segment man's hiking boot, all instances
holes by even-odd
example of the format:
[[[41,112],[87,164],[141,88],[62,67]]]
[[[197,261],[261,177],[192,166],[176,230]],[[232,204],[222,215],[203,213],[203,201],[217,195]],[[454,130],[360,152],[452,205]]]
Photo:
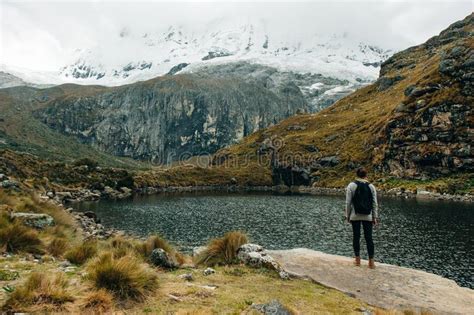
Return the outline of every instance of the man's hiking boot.
[[[356,256],[355,258],[354,265],[356,266],[360,266],[361,262],[361,260],[360,256]]]
[[[368,267],[371,269],[375,269],[375,264],[374,259],[369,259]]]

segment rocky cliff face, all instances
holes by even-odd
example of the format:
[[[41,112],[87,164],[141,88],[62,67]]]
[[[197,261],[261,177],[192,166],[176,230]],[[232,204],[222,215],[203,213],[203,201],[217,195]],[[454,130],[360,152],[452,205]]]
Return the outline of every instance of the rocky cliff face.
[[[252,167],[272,170],[272,179],[273,184],[331,186],[341,187],[354,178],[354,169],[360,166],[370,168],[372,178],[380,180],[379,185],[399,180],[426,180],[447,186],[453,183],[466,190],[470,190],[474,165],[473,142],[474,114],[473,80],[474,74],[474,14],[462,19],[425,43],[398,53],[382,64],[379,80],[372,84],[362,88],[338,101],[332,106],[312,115],[298,115],[248,137],[238,145],[219,151],[213,160],[215,165],[229,165],[228,160],[241,160],[243,156],[251,156],[255,163]],[[259,163],[263,160],[270,161],[265,164]],[[442,177],[450,180],[439,181]]]
[[[213,153],[220,148],[233,143],[255,131],[273,124],[300,111],[309,111],[309,106],[299,88],[286,82],[282,82],[271,89],[267,88],[259,80],[245,81],[234,78],[212,78],[207,75],[186,75],[166,76],[117,88],[105,88],[96,93],[81,94],[77,93],[64,95],[51,101],[42,109],[36,112],[36,116],[51,127],[63,133],[76,136],[83,142],[111,154],[162,163],[188,158],[194,155]]]
[[[218,79],[227,79],[231,78],[261,85],[273,92],[279,94],[281,89],[300,89],[307,102],[309,103],[311,112],[317,112],[329,106],[343,97],[351,93],[355,90],[372,82],[372,81],[359,78],[358,80],[354,81],[339,79],[318,74],[297,72],[288,70],[284,71],[280,70],[275,67],[252,63],[245,61],[234,62],[217,65],[192,67],[192,65],[188,67],[184,70],[200,76],[209,76]],[[179,67],[187,67],[182,65]]]
[[[410,66],[410,61],[415,61],[421,50],[428,54],[438,56],[438,60],[432,72],[407,87],[404,91],[404,98],[397,107],[378,140],[383,151],[381,165],[382,170],[401,177],[432,178],[459,172],[472,172],[474,168],[474,155],[472,146],[474,138],[474,51],[473,28],[474,20],[473,15],[452,25],[438,36],[429,40],[426,44],[396,55],[385,63],[382,68],[382,74],[396,71]]]

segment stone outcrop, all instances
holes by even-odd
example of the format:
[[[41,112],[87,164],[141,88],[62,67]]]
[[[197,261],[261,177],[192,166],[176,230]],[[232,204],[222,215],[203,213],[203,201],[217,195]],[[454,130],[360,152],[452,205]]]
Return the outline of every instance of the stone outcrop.
[[[52,226],[55,224],[53,217],[47,214],[39,213],[12,212],[11,214],[10,212],[10,217],[15,220],[17,220],[21,222],[25,225],[38,229],[43,229],[47,227]]]
[[[261,246],[256,244],[243,244],[238,250],[237,254],[237,258],[244,264],[254,268],[265,268],[276,271],[282,279],[288,279],[291,277],[289,275],[273,257]]]
[[[440,177],[457,173],[473,172],[474,168],[474,155],[472,145],[474,137],[474,120],[474,52],[472,38],[474,26],[474,18],[472,14],[464,20],[457,22],[424,44],[395,55],[382,66],[381,75],[391,70],[414,66],[415,57],[422,51],[427,54],[440,54],[440,59],[436,70],[424,77],[422,82],[408,86],[404,92],[405,97],[394,111],[377,142],[383,152],[380,169],[398,177],[417,178],[423,179]]]
[[[87,239],[107,239],[115,235],[123,234],[122,233],[114,230],[115,229],[106,228],[100,223],[100,219],[92,212],[74,212],[73,215],[74,219],[77,221],[83,232],[84,237]],[[72,212],[72,208],[66,209],[70,212]]]
[[[309,278],[318,283],[342,291],[371,305],[387,309],[401,309],[424,310],[436,314],[469,314],[474,307],[474,290],[460,287],[453,281],[440,276],[417,270],[380,263],[376,264],[376,268],[373,270],[366,267],[368,261],[363,261],[361,267],[354,266],[352,258],[327,254],[321,252],[300,248],[301,249],[269,251],[270,255],[288,271],[294,275]]]
[[[252,309],[254,309],[265,315],[291,315],[292,313],[286,308],[277,300],[273,300],[268,303],[264,304],[256,304],[252,305]]]
[[[156,266],[168,269],[173,269],[179,267],[179,264],[164,250],[160,248],[155,248],[151,253],[149,259],[152,264]]]

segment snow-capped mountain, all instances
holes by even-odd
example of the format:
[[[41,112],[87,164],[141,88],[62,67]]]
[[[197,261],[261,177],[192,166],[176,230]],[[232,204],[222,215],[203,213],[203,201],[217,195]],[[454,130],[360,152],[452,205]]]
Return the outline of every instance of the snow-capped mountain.
[[[380,63],[390,56],[391,52],[369,44],[361,42],[347,34],[320,35],[315,32],[303,39],[284,34],[273,34],[267,31],[264,22],[236,24],[214,22],[198,31],[181,26],[170,26],[165,31],[135,32],[126,28],[95,47],[81,48],[74,52],[71,63],[59,70],[60,81],[90,84],[117,85],[147,79],[169,73],[198,71],[203,65],[221,64],[237,61],[242,61],[274,67],[280,70],[302,73],[316,73],[324,76],[353,82],[371,81],[377,78]]]
[[[126,27],[102,40],[94,46],[78,48],[70,54],[70,61],[57,71],[41,72],[10,67],[6,65],[0,66],[1,70],[33,84],[53,84],[70,83],[115,86],[146,80],[166,74],[188,73],[205,74],[224,78],[231,75],[245,79],[256,76],[254,70],[259,73],[258,78],[273,81],[275,86],[279,86],[280,82],[293,82],[301,91],[314,111],[324,108],[363,85],[370,83],[377,78],[381,63],[394,52],[361,41],[351,33],[333,34],[321,34],[314,30],[302,30],[296,33],[268,27],[263,20],[254,21],[244,20],[223,19],[201,26],[174,26],[145,32]],[[256,68],[248,65],[259,65]]]

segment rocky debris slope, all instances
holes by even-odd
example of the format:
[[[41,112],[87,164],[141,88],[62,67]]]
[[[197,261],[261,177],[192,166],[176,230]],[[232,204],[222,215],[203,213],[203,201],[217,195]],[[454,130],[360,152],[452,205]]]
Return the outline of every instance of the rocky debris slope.
[[[255,131],[273,124],[300,111],[309,111],[309,106],[299,88],[293,85],[279,84],[271,90],[262,84],[249,83],[235,78],[226,79],[192,75],[166,76],[117,88],[110,88],[93,93],[85,91],[59,97],[48,102],[43,109],[37,111],[36,116],[50,127],[62,133],[75,136],[81,141],[110,154],[165,163],[197,155],[213,153],[220,148],[233,143]]]
[[[270,255],[274,257],[287,271],[313,280],[327,286],[347,293],[372,305],[387,309],[415,309],[426,310],[434,313],[451,314],[469,314],[474,308],[474,290],[459,287],[455,282],[427,272],[379,263],[374,270],[366,268],[367,261],[363,261],[362,267],[355,267],[351,258],[323,253],[307,249],[294,249],[288,250],[269,251]]]
[[[472,172],[474,168],[473,140],[474,116],[474,18],[472,14],[464,20],[453,24],[438,36],[431,39],[423,45],[395,55],[382,65],[382,73],[393,73],[415,65],[416,57],[422,49],[425,54],[439,56],[439,61],[415,82],[404,89],[404,96],[386,125],[378,142],[382,145],[383,155],[381,165],[384,170],[400,177],[410,177],[429,178],[461,172]]]

